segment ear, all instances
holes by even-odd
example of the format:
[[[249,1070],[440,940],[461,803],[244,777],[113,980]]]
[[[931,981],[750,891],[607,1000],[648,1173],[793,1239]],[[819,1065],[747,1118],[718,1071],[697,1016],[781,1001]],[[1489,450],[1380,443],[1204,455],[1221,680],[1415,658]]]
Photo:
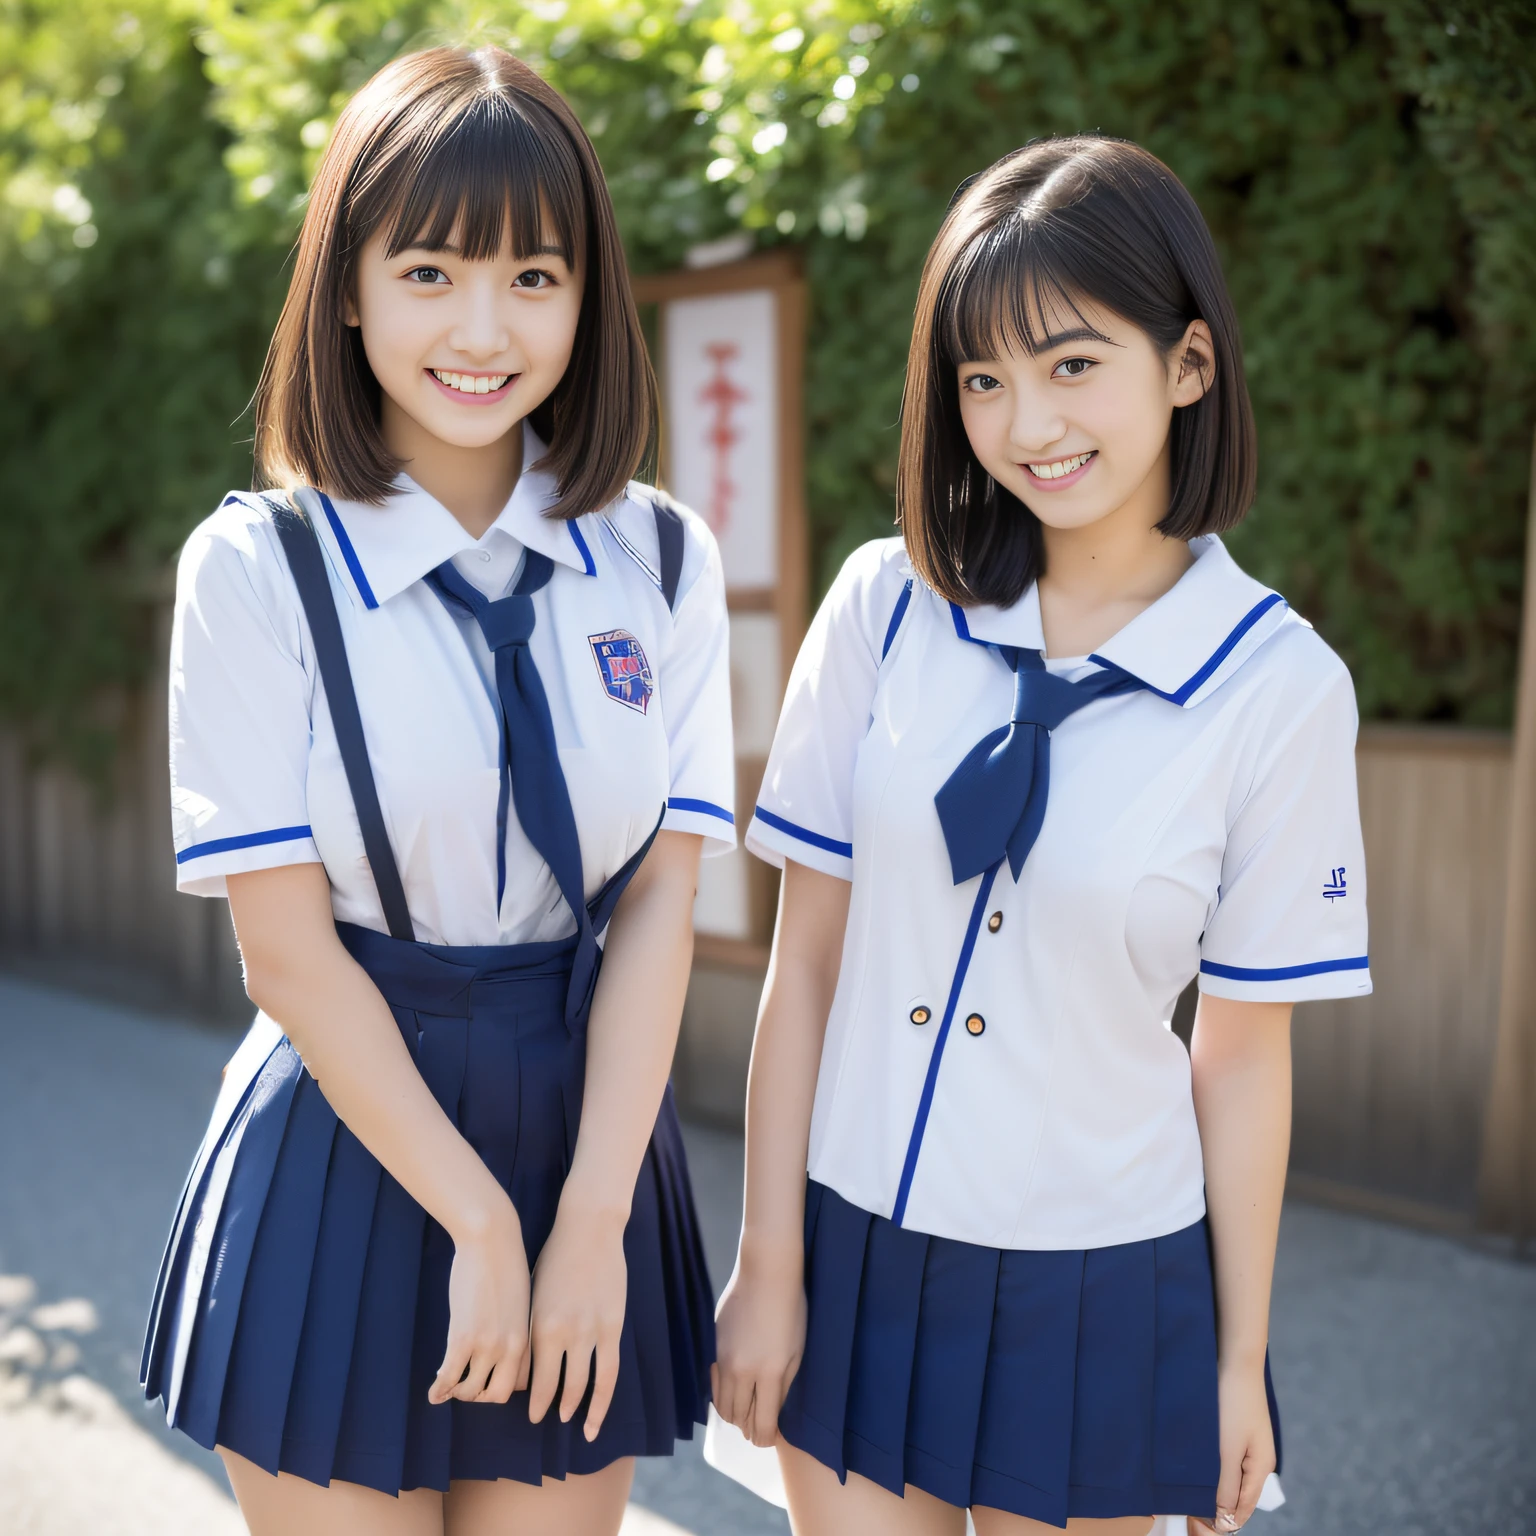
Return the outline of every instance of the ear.
[[[1190,322],[1183,336],[1169,354],[1169,369],[1172,388],[1172,403],[1176,408],[1194,404],[1204,396],[1215,380],[1215,356],[1213,338],[1205,320],[1197,319]]]
[[[349,292],[345,297],[343,309],[343,315],[344,323],[349,327],[356,328],[360,326],[360,318],[354,293]]]

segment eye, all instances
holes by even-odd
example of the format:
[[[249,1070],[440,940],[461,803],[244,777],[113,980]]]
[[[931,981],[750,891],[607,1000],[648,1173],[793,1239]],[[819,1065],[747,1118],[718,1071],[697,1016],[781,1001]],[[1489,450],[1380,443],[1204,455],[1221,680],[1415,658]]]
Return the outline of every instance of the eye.
[[[993,376],[984,373],[967,377],[963,382],[962,387],[971,392],[981,394],[993,392],[1002,387],[1001,383]]]
[[[1083,357],[1070,357],[1059,362],[1052,371],[1052,378],[1079,378],[1096,365],[1095,360]]]
[[[555,285],[555,277],[544,269],[529,269],[520,273],[513,281],[513,287],[529,290],[534,290]]]
[[[408,281],[425,286],[448,286],[450,280],[442,269],[432,266],[425,265],[412,268],[404,274]]]

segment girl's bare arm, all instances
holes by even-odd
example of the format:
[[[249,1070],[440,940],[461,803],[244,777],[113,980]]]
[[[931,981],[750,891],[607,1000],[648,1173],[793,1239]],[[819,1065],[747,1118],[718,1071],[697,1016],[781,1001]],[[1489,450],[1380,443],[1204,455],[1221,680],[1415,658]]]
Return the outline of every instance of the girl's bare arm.
[[[541,1419],[555,1398],[563,1357],[567,1368],[558,1411],[567,1421],[579,1405],[595,1360],[594,1391],[583,1428],[589,1441],[597,1436],[615,1389],[627,1285],[623,1239],[641,1163],[654,1128],[674,1054],[692,956],[692,914],[703,839],[690,833],[662,831],[618,904],[610,924],[589,1023],[582,1115],[573,1164],[564,1186],[554,1229],[537,1262],[533,1289],[531,1418]]]
[[[722,1296],[717,1315],[718,1363],[714,1369],[714,1399],[719,1412],[761,1446],[774,1444],[778,1413],[803,1351],[805,1328],[803,1276],[804,1191],[811,1115],[826,1025],[839,974],[851,892],[850,883],[789,861],[785,866],[773,949],[754,1039],[748,1085],[745,1211],[736,1267]]]
[[[342,945],[334,927],[329,884],[322,865],[309,863],[233,875],[226,881],[250,999],[283,1028],[340,1119],[414,1199],[449,1232],[455,1246],[449,1339],[445,1356],[429,1395],[436,1403],[451,1397],[504,1401],[526,1375],[529,1279],[519,1220],[509,1198],[433,1097],[417,1069],[383,996]]]
[[[1208,1216],[1214,1255],[1218,1324],[1221,1472],[1217,1495],[1217,1531],[1231,1531],[1251,1516],[1267,1475],[1275,1468],[1275,1451],[1264,1384],[1272,1279],[1288,1156],[1291,1116],[1290,1004],[1242,1002],[1201,995],[1191,1046],[1193,1090],[1203,1149]]]

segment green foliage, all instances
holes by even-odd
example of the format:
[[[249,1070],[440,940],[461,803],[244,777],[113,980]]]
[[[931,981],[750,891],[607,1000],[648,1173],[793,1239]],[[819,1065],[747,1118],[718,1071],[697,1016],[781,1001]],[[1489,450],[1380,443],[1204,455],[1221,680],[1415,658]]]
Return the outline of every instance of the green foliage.
[[[277,305],[306,180],[345,96],[391,55],[436,40],[496,40],[518,51],[572,98],[600,149],[636,268],[667,268],[693,243],[737,230],[802,246],[813,293],[809,359],[809,495],[821,581],[854,543],[889,530],[900,388],[916,273],[956,182],[1040,133],[1100,130],[1141,140],[1185,178],[1216,230],[1243,325],[1262,446],[1260,502],[1233,541],[1238,556],[1309,615],[1352,664],[1366,714],[1492,722],[1507,718],[1518,615],[1524,487],[1536,400],[1536,146],[1532,0],[1236,0],[709,0],[537,0],[518,10],[449,0],[150,0],[127,13],[113,0],[0,0],[0,518],[0,713],[30,722],[42,739],[80,748],[100,685],[131,679],[144,662],[143,601],[185,531],[249,472],[247,402]]]

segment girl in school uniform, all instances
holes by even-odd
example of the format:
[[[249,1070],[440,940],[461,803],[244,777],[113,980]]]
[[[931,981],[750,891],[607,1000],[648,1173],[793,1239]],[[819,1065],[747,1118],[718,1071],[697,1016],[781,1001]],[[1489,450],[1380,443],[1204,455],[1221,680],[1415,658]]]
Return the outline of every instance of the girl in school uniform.
[[[257,472],[279,495],[233,495],[189,539],[180,566],[171,671],[171,758],[180,888],[228,897],[258,1018],[230,1066],[173,1226],[149,1325],[141,1377],[174,1426],[219,1452],[255,1533],[613,1533],[621,1522],[635,1456],[665,1454],[703,1418],[713,1349],[711,1298],[668,1077],[690,957],[697,860],[734,840],[725,607],[718,553],[701,522],[632,480],[654,434],[654,390],[603,178],[590,142],[561,98],[505,52],[438,49],[403,58],[372,79],[343,112],[315,179],[286,304],[257,399]]]
[[[795,667],[747,846],[784,870],[779,926],[750,1069],[745,1219],[737,1266],[718,1311],[717,1409],[759,1446],[775,1443],[798,1536],[962,1532],[968,1509],[980,1536],[1058,1529],[1140,1536],[1161,1516],[1232,1532],[1248,1519],[1280,1454],[1266,1361],[1269,1297],[1287,1155],[1291,1005],[1368,992],[1364,879],[1353,761],[1357,714],[1347,669],[1281,597],[1238,569],[1219,539],[1253,498],[1256,452],[1235,320],[1210,236],[1192,199],[1166,167],[1133,144],[1081,137],[1038,143],[1003,159],[958,193],[922,274],[904,401],[898,499],[903,535],[855,551],[820,608]],[[1190,1051],[1169,1029],[1175,999],[1197,973],[1201,994]]]

